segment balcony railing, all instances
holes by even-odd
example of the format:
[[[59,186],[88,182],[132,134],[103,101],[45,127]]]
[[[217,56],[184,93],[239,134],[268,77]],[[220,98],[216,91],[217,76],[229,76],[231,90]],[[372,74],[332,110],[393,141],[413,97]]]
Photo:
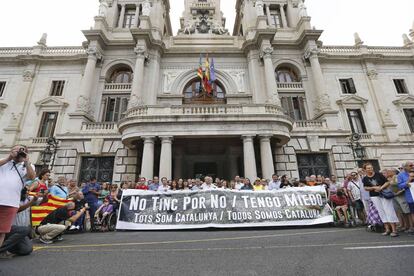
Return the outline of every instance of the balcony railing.
[[[171,106],[167,107],[159,106],[152,106],[138,107],[128,110],[126,114],[126,118],[130,117],[141,116],[145,116],[182,115],[194,116],[205,115],[235,115],[258,114],[267,114],[280,115],[284,116],[283,110],[280,107],[272,105],[181,105],[179,106]]]
[[[118,93],[127,92],[131,92],[132,88],[132,84],[130,83],[105,83],[104,90],[104,92]]]
[[[32,140],[32,144],[46,144],[49,138],[50,137],[36,137],[38,138],[33,138]]]
[[[310,129],[308,130],[317,129],[326,129],[327,127],[327,125],[326,121],[322,120],[302,120],[300,121],[295,121],[294,124],[294,130],[299,129]]]
[[[278,89],[287,90],[303,90],[303,87],[302,82],[289,82],[287,83],[277,83]]]
[[[382,55],[387,56],[411,56],[412,54],[411,49],[404,47],[370,46],[366,46],[366,50],[368,54]],[[324,46],[320,49],[322,54],[333,55],[337,55],[344,56],[342,55],[351,56],[356,56],[364,54],[363,49],[353,46]]]
[[[86,52],[84,48],[82,47],[48,47],[41,53],[44,55],[56,55],[60,56],[65,55],[72,55],[85,54]]]
[[[116,123],[114,122],[99,122],[97,123],[83,123],[81,128],[81,132],[83,133],[92,134],[117,134],[118,132],[118,128]]]

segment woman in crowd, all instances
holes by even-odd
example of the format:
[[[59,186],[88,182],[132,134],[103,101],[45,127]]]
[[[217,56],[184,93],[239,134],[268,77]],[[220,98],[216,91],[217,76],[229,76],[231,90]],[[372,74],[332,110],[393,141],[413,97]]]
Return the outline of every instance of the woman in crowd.
[[[263,186],[260,178],[257,178],[254,183],[253,188],[254,186],[254,191],[261,191],[263,190]]]
[[[107,222],[106,218],[114,211],[113,207],[114,206],[110,204],[110,200],[108,196],[107,198],[104,198],[103,203],[97,210],[95,214],[95,219],[97,222],[97,223],[101,225],[101,231],[107,231],[108,229]]]
[[[177,189],[179,190],[183,190],[184,188],[184,181],[183,179],[179,179],[177,183]],[[188,186],[188,182],[187,180],[187,184]]]
[[[68,198],[73,198],[76,194],[80,192],[80,190],[77,185],[76,181],[73,179],[71,179],[68,183]]]
[[[173,191],[177,191],[178,189],[178,185],[176,180],[173,180],[171,183],[170,190]]]
[[[38,193],[42,192],[43,193],[47,193],[48,191],[48,187],[50,175],[50,170],[48,169],[42,169],[39,174],[38,176],[38,180],[31,185],[33,186],[29,189],[33,192]]]
[[[103,201],[109,194],[110,193],[109,184],[108,182],[104,182],[102,185],[101,189],[100,194],[98,197],[98,206],[99,206],[103,204]]]
[[[385,231],[383,234],[384,236],[389,235],[392,237],[397,237],[398,235],[396,227],[396,223],[398,223],[398,219],[395,212],[393,204],[392,198],[386,198],[384,192],[388,188],[390,184],[386,178],[380,173],[374,171],[373,165],[370,163],[366,163],[363,167],[366,173],[365,177],[362,180],[365,189],[370,193],[370,197],[373,204],[378,211],[380,217],[385,227]]]
[[[184,181],[183,184],[183,190],[187,190],[186,191],[190,189],[189,186],[189,185],[188,181]]]
[[[282,175],[281,179],[279,180],[281,181],[280,185],[280,189],[283,188],[291,187],[292,185],[289,181],[288,177],[286,176],[288,175]]]
[[[244,180],[244,184],[242,188],[240,189],[243,190],[254,190],[254,188],[249,178],[245,178]]]
[[[109,202],[115,206],[119,206],[122,194],[123,193],[119,190],[117,185],[112,183],[110,193],[108,197],[109,197]]]
[[[235,180],[231,180],[229,183],[229,189],[234,190],[236,189],[236,184]]]

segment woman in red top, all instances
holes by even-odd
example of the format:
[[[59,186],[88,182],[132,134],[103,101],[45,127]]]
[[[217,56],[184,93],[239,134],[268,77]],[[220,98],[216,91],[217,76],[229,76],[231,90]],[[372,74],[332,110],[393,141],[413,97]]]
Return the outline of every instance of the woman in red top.
[[[48,184],[47,182],[50,177],[50,170],[48,169],[42,169],[39,174],[38,176],[38,180],[33,184],[35,188],[31,190],[36,193],[42,192],[43,193],[47,193],[48,191]]]
[[[342,212],[345,220],[345,223],[348,227],[349,223],[349,219],[347,211],[348,209],[348,200],[344,193],[343,189],[338,189],[336,194],[335,194],[331,196],[331,200],[335,205],[335,210],[339,219],[343,218],[342,217]]]

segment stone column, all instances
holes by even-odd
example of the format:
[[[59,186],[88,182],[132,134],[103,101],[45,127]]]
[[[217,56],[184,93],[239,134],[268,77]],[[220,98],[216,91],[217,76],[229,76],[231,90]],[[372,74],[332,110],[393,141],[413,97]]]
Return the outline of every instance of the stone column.
[[[260,136],[260,145],[261,161],[262,173],[262,177],[270,180],[274,171],[274,166],[271,147],[270,140],[270,136]]]
[[[144,137],[143,157],[142,158],[141,176],[146,178],[147,179],[152,179],[153,177],[154,163],[154,141],[155,137]]]
[[[140,6],[138,3],[136,6],[136,10],[135,15],[134,24],[133,26],[138,28],[140,26],[138,25],[139,23],[140,7]]]
[[[160,137],[161,139],[161,147],[160,162],[159,173],[159,177],[167,177],[168,180],[172,179],[172,137]]]
[[[261,57],[263,58],[265,73],[266,87],[266,91],[267,97],[266,102],[271,104],[275,104],[280,106],[280,100],[278,94],[277,85],[272,59],[273,48],[270,46],[266,46],[262,48]]]
[[[121,12],[119,17],[118,26],[119,28],[123,28],[124,19],[125,15],[125,8],[126,8],[125,4],[121,4]]]
[[[101,58],[101,54],[99,52],[96,48],[89,48],[87,51],[88,58],[80,88],[80,95],[77,101],[77,111],[82,111],[86,113],[91,113],[91,101],[94,97],[92,92],[94,85],[94,80],[97,61]]]
[[[141,45],[137,45],[137,46],[134,50],[137,56],[136,62],[134,70],[134,76],[132,84],[132,89],[129,104],[129,108],[132,108],[143,104],[144,103],[143,92],[144,74],[144,70],[145,60],[147,57],[146,47]]]
[[[281,4],[280,7],[280,11],[283,27],[284,28],[288,28],[288,25],[286,15],[284,9],[284,4]]]
[[[272,24],[272,20],[270,11],[269,4],[266,4],[266,14],[268,22],[268,26],[275,26]]]
[[[321,113],[328,111],[332,111],[330,100],[329,96],[325,90],[324,78],[318,57],[318,49],[313,49],[309,51],[306,54],[311,64],[311,68],[314,81],[314,84],[316,92],[316,110]]]
[[[244,171],[245,177],[249,178],[251,180],[252,184],[253,182],[257,176],[257,169],[256,164],[254,147],[253,140],[253,136],[242,136],[243,142],[244,165]]]

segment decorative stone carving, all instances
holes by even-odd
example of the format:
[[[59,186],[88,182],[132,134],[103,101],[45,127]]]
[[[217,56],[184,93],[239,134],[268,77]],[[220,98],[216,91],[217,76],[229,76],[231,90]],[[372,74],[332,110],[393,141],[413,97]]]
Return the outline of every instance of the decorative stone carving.
[[[88,98],[82,95],[78,97],[76,108],[77,106],[77,111],[88,113],[89,113],[91,108],[90,101]]]
[[[367,75],[369,78],[369,79],[373,80],[377,80],[378,76],[378,72],[374,69],[370,69],[367,73]]]
[[[25,70],[23,73],[23,80],[26,82],[31,82],[33,80],[34,76],[35,75],[33,71],[29,70]]]
[[[227,34],[228,34],[228,30],[223,27],[220,23],[216,22],[214,22],[212,28],[212,33],[220,35]]]
[[[313,58],[318,58],[318,54],[320,53],[320,50],[316,48],[311,48],[313,49],[309,49],[305,52],[304,57],[305,60]]]
[[[164,93],[170,93],[171,91],[172,85],[177,78],[181,73],[180,71],[168,71],[164,72],[164,83],[163,85],[164,89]]]
[[[385,110],[381,109],[380,112],[382,120],[384,125],[395,125],[395,124],[391,117],[390,111],[389,109]]]
[[[402,35],[404,46],[407,47],[413,46],[413,43],[410,39],[407,34],[404,34]]]
[[[17,128],[19,127],[22,115],[22,113],[11,113],[10,121],[9,124],[8,128]]]
[[[229,73],[234,81],[236,83],[238,92],[244,92],[245,90],[245,72],[243,71],[230,71]]]
[[[43,33],[41,39],[36,43],[40,46],[47,47],[46,42],[47,44],[47,33]]]
[[[263,5],[264,5],[262,0],[257,0],[255,5],[257,16],[264,16],[264,10]]]
[[[151,5],[149,1],[150,0],[145,0],[142,4],[142,15],[145,16],[149,16],[151,11]]]
[[[181,32],[184,34],[191,34],[195,32],[195,27],[194,23],[193,23],[189,21],[188,21],[184,24],[184,28]]]
[[[364,43],[357,32],[355,32],[354,35],[355,46],[358,47],[360,47]]]
[[[299,8],[299,16],[300,18],[305,17],[309,16],[308,15],[307,12],[307,8],[303,1],[304,0],[300,0],[300,2],[298,6]]]
[[[3,114],[5,109],[6,109],[8,105],[4,103],[0,103],[0,118],[1,118]]]
[[[261,59],[270,58],[272,57],[272,54],[274,50],[271,46],[267,46],[265,47],[261,50],[260,57]]]
[[[144,103],[143,99],[134,94],[130,96],[128,109],[129,109],[140,106],[144,105]]]
[[[102,55],[96,47],[90,47],[86,50],[86,54],[87,54],[89,58],[96,58],[98,60],[102,60]]]
[[[321,112],[325,110],[329,110],[331,109],[330,104],[330,98],[328,94],[326,93],[319,95],[316,100],[316,110],[319,112]]]
[[[104,17],[106,17],[109,5],[108,6],[107,0],[100,0],[99,12],[99,16]]]

